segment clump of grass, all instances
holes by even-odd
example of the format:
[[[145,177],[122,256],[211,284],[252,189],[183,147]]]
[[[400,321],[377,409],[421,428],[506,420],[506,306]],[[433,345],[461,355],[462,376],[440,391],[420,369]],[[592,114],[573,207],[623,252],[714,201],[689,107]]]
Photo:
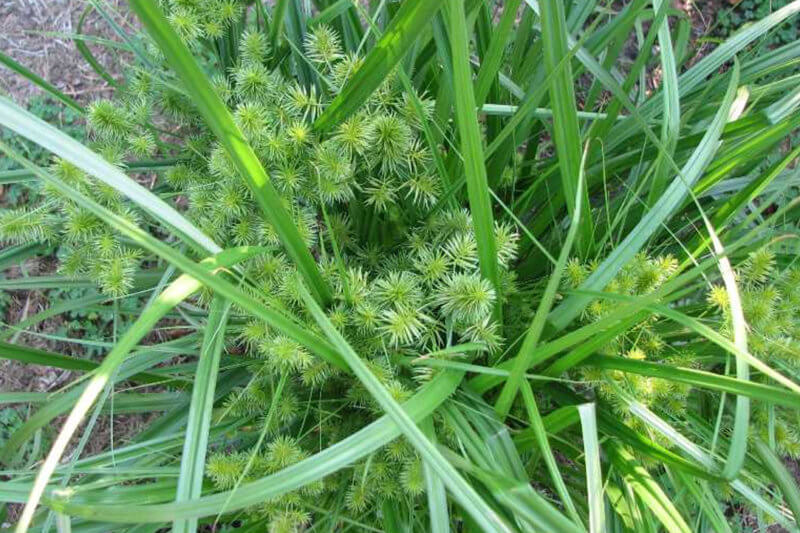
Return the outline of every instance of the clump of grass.
[[[129,327],[113,333],[112,348],[99,365],[7,345],[8,357],[92,372],[15,429],[0,452],[13,477],[0,493],[26,504],[17,529],[97,523],[110,530],[130,530],[143,523],[190,532],[208,521],[272,532],[333,528],[598,531],[607,528],[726,529],[730,509],[748,509],[766,522],[792,526],[800,497],[779,458],[800,453],[793,424],[800,402],[796,373],[798,326],[796,249],[785,236],[796,230],[794,151],[763,164],[800,123],[794,103],[795,46],[738,60],[737,53],[800,10],[796,1],[748,28],[692,66],[684,65],[688,33],[672,33],[666,2],[632,2],[617,14],[584,3],[505,2],[497,20],[486,5],[415,1],[366,9],[344,2],[319,2],[314,15],[301,2],[278,0],[273,8],[231,0],[192,1],[131,2],[144,30],[135,35],[115,26],[132,63],[115,95],[85,107],[90,151],[6,101],[0,101],[0,124],[56,154],[46,169],[2,143],[10,159],[41,183],[30,204],[0,213],[1,236],[15,245],[4,266],[38,243],[59,245],[60,281],[87,279],[103,297],[139,315]],[[84,418],[92,424],[116,404],[164,413],[131,441],[104,455],[64,455]],[[70,413],[49,452],[24,444],[61,413]],[[656,65],[663,77],[651,95],[644,76]],[[625,57],[623,45],[633,33],[639,55]],[[125,174],[154,172],[144,188]],[[138,385],[158,385],[166,391],[131,393]],[[171,340],[154,340],[174,326],[181,329]],[[69,313],[70,300],[51,305]],[[44,459],[36,471],[23,466]]]

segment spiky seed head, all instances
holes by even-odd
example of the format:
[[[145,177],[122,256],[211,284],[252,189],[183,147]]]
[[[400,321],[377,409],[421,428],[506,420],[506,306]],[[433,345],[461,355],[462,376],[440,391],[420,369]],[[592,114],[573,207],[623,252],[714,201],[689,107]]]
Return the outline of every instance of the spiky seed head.
[[[402,487],[405,493],[412,497],[419,496],[425,489],[425,477],[422,465],[422,461],[415,457],[405,463],[400,476]]]
[[[269,58],[269,44],[266,33],[260,31],[250,30],[246,30],[242,35],[239,44],[239,52],[243,63],[263,63]]]
[[[272,92],[274,88],[274,83],[266,67],[258,63],[248,63],[235,68],[233,72],[233,76],[235,83],[235,91],[242,100],[258,100],[268,97]]]
[[[432,118],[435,107],[435,101],[417,93],[416,89],[412,88],[414,95],[404,91],[400,100],[397,104],[398,111],[412,125],[417,128],[422,128],[423,124]],[[422,117],[420,117],[414,101],[416,99],[421,109]]]
[[[32,208],[23,207],[19,208],[0,210],[0,238],[20,244],[36,242],[49,242],[55,239],[58,233],[59,219],[43,207]]]
[[[308,124],[302,121],[297,120],[288,125],[285,131],[286,137],[292,150],[296,155],[304,148],[313,142],[313,136],[310,128]]]
[[[203,36],[203,27],[200,18],[195,10],[187,7],[179,7],[171,11],[168,16],[169,23],[182,39],[186,43],[191,46],[197,46],[196,41]]]
[[[495,298],[495,292],[490,282],[476,273],[471,274],[449,274],[437,288],[435,301],[441,306],[443,313],[455,321],[476,322],[489,315],[494,304]]]
[[[763,247],[750,253],[747,260],[744,265],[741,272],[742,276],[747,282],[760,284],[766,282],[774,270],[775,264],[775,255],[768,247]]]
[[[349,53],[340,58],[342,59],[333,64],[330,75],[334,86],[338,92],[345,84],[349,78],[353,76],[363,63],[363,58],[353,53]]]
[[[410,173],[416,173],[425,172],[431,164],[432,158],[429,148],[421,139],[415,138],[410,144],[406,157],[406,164]]]
[[[104,138],[112,140],[124,139],[131,131],[131,121],[126,109],[111,100],[97,100],[89,105],[87,118],[89,126],[95,133]]]
[[[465,341],[479,344],[483,344],[490,353],[495,353],[501,348],[503,339],[499,332],[499,324],[491,319],[491,317],[488,316],[476,321],[468,326],[464,331],[462,336]]]
[[[373,207],[378,213],[385,212],[396,203],[397,189],[393,179],[384,177],[377,179],[371,179],[363,189],[366,198],[365,201],[366,204]]]
[[[230,104],[233,98],[233,91],[228,77],[220,74],[215,74],[211,76],[211,84],[213,89],[223,102],[227,104]]]
[[[381,333],[385,335],[389,343],[393,346],[410,345],[422,337],[425,331],[425,323],[432,319],[419,310],[403,307],[384,310],[381,315],[381,325],[380,329]]]
[[[138,258],[130,253],[115,256],[104,260],[98,263],[95,270],[98,283],[103,293],[116,298],[122,297],[128,294],[133,286],[135,272],[138,265]]]
[[[208,163],[208,169],[213,176],[217,178],[227,178],[236,176],[236,170],[225,149],[225,148],[218,144],[211,150],[210,157]]]
[[[465,270],[474,270],[478,264],[477,245],[474,237],[471,233],[465,232],[461,232],[456,234],[445,243],[445,252],[452,265]]]
[[[267,461],[272,471],[278,471],[303,459],[305,455],[295,438],[282,435],[277,437],[267,445],[267,454],[266,452]]]
[[[566,264],[565,271],[564,282],[567,288],[577,288],[584,282],[587,277],[587,273],[585,268],[578,258],[570,258]]]
[[[186,165],[178,164],[168,169],[164,176],[168,184],[175,190],[181,190],[196,181],[193,170]]]
[[[242,453],[227,454],[219,452],[211,454],[208,458],[206,465],[206,473],[212,480],[217,488],[221,490],[226,490],[232,488],[236,483],[243,472],[247,462],[247,456]]]
[[[496,222],[494,229],[494,236],[496,244],[497,255],[499,263],[504,267],[508,267],[512,261],[516,258],[519,235],[514,229],[512,225],[508,223]]]
[[[343,151],[339,146],[331,142],[325,142],[316,148],[312,162],[317,178],[318,189],[317,193],[322,201],[330,204],[345,201],[352,197],[353,193],[352,187],[354,180],[350,158]]]
[[[342,50],[338,34],[326,25],[320,24],[313,28],[306,36],[304,45],[308,58],[312,61],[321,65],[330,66],[342,57]]]
[[[300,192],[306,184],[306,177],[304,173],[304,168],[289,162],[283,162],[272,175],[272,180],[279,192],[288,195],[294,195]]]
[[[439,198],[441,190],[441,183],[438,177],[430,173],[414,173],[405,181],[404,185],[407,190],[406,197],[411,197],[414,204],[426,209],[432,207]]]
[[[721,285],[714,285],[709,291],[707,298],[707,301],[711,304],[715,306],[720,310],[727,311],[729,307],[729,299],[727,289]]]
[[[371,502],[373,493],[372,489],[365,484],[357,483],[350,486],[346,495],[345,500],[347,508],[352,512],[357,514],[361,514],[367,509]]]
[[[389,306],[397,308],[405,307],[412,308],[419,306],[421,302],[423,294],[418,278],[408,271],[394,271],[379,279],[374,283],[373,293],[380,305]]]
[[[56,157],[50,166],[50,171],[61,180],[72,186],[82,186],[87,180],[87,176],[82,170],[70,162],[62,158]]]
[[[370,145],[370,140],[373,134],[372,125],[365,113],[357,113],[344,121],[336,128],[333,139],[343,147],[348,153],[363,155],[368,149]]]
[[[373,165],[377,165],[383,172],[390,173],[405,170],[408,162],[407,156],[411,148],[413,137],[411,129],[403,119],[392,113],[379,115],[373,120],[372,129],[371,150],[370,155]]]
[[[234,112],[234,118],[236,123],[239,128],[250,141],[257,139],[264,134],[267,127],[267,123],[266,110],[263,105],[253,102],[243,102],[239,104]]]
[[[133,135],[128,138],[128,142],[131,153],[136,156],[142,158],[152,155],[156,149],[156,140],[154,135],[150,131]]]
[[[316,91],[316,87],[312,86],[308,89],[295,82],[290,87],[287,97],[287,101],[288,109],[297,116],[308,121],[313,121],[321,111],[322,105]]]
[[[414,262],[414,267],[426,284],[431,285],[436,283],[441,280],[448,271],[450,264],[450,259],[442,250],[437,247],[426,247],[419,251]]]
[[[306,530],[311,521],[311,514],[304,510],[293,507],[288,507],[271,515],[268,528],[269,533],[301,533]]]

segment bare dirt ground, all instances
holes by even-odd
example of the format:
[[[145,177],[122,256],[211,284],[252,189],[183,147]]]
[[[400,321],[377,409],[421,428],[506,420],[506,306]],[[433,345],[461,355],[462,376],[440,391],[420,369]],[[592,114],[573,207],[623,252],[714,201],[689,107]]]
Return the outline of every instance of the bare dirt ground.
[[[79,101],[87,101],[109,92],[109,87],[91,68],[76,49],[70,35],[76,33],[79,21],[87,2],[83,0],[0,0],[0,50],[7,54]],[[18,103],[24,103],[39,90],[21,76],[9,75],[6,70],[0,80],[0,89],[6,92]],[[90,14],[83,26],[83,33],[108,36],[107,25],[97,14]],[[116,66],[114,56],[101,47],[89,45],[100,62],[113,70]],[[116,8],[125,3],[114,0],[108,4]]]

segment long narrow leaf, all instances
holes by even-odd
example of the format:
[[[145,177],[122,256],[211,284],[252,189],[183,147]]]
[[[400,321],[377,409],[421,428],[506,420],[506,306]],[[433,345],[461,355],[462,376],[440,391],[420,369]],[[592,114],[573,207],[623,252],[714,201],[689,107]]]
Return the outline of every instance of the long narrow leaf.
[[[229,111],[213,88],[209,79],[200,68],[189,50],[166,19],[156,3],[144,0],[132,0],[130,4],[173,68],[182,80],[194,103],[226,151],[228,155],[249,187],[267,220],[271,223],[283,244],[315,296],[323,305],[327,305],[331,298],[330,290],[321,276],[316,264],[297,227],[285,209],[282,201],[253,150],[235,123]]]
[[[470,206],[477,245],[481,274],[492,283],[498,293],[498,307],[501,300],[499,293],[500,286],[495,237],[489,190],[474,97],[471,72],[468,59],[469,47],[464,6],[459,0],[447,3],[447,18],[452,50],[454,84],[458,89],[455,95],[456,121],[458,127]]]
[[[750,381],[742,381],[738,379],[701,370],[675,367],[665,364],[634,360],[629,358],[595,355],[584,361],[582,365],[603,369],[614,370],[683,383],[698,387],[739,395],[744,395],[757,400],[784,406],[794,409],[800,409],[800,394],[769,385]]]
[[[401,430],[387,414],[341,441],[317,454],[264,478],[242,485],[237,492],[237,496],[225,509],[230,512],[263,502],[322,478],[339,470],[359,460],[400,436]],[[47,501],[51,508],[65,512],[73,516],[118,523],[158,523],[187,518],[215,515],[227,504],[232,491],[227,491],[183,502],[152,505],[130,505],[71,503],[67,497]],[[463,377],[463,372],[444,371],[402,405],[411,420],[420,421],[429,416],[456,388]]]
[[[201,496],[206,454],[218,371],[225,340],[225,327],[227,323],[230,302],[218,297],[213,300],[209,310],[209,316],[206,325],[197,369],[195,376],[190,410],[181,462],[176,501],[184,501]],[[189,533],[197,530],[197,519],[190,519],[173,522],[173,532],[182,532]]]
[[[359,109],[370,96],[381,84],[405,55],[419,36],[422,28],[428,24],[442,4],[442,0],[406,0],[400,7],[376,45],[369,53],[360,67],[344,86],[339,94],[313,125],[318,132],[328,130]]]
[[[756,440],[754,448],[763,465],[764,465],[777,485],[780,489],[793,514],[796,521],[800,518],[800,491],[795,476],[789,471],[775,451],[770,448],[767,444],[760,440]]]
[[[543,457],[552,481],[559,496],[570,517],[576,524],[583,525],[559,470],[556,460],[548,441],[546,432],[532,391],[530,385],[527,381],[522,381],[522,395],[532,430],[536,438],[539,450]],[[592,494],[590,489],[589,496],[591,501]]]
[[[572,249],[573,242],[578,232],[583,196],[583,167],[588,151],[588,144],[584,151],[581,165],[580,177],[576,191],[575,209],[573,210],[571,224],[565,241],[553,272],[549,279],[533,320],[526,334],[519,352],[514,360],[510,376],[503,388],[496,404],[496,409],[501,418],[505,418],[515,397],[523,375],[531,365],[535,354],[535,350],[549,314],[562,278],[563,272]]]
[[[592,248],[593,224],[591,217],[587,191],[580,204],[576,202],[576,193],[579,189],[581,170],[581,139],[579,127],[571,64],[568,60],[562,65],[562,61],[569,56],[566,23],[563,3],[546,1],[540,4],[540,12],[545,65],[549,74],[557,73],[551,76],[549,88],[551,105],[553,112],[553,140],[558,157],[563,191],[570,213],[578,211],[580,228],[578,241],[578,249],[583,256]]]
[[[601,533],[605,531],[605,520],[604,516],[605,506],[603,496],[604,492],[599,451],[599,446],[597,430],[596,410],[594,402],[578,406],[578,411],[581,422],[584,450],[584,459],[586,467],[586,476],[589,511],[590,533]]]
[[[300,321],[287,312],[280,312],[266,305],[238,287],[201,267],[160,240],[154,237],[125,218],[114,213],[80,192],[71,188],[45,171],[33,165],[4,143],[0,142],[0,150],[4,151],[20,164],[24,166],[72,201],[86,209],[137,244],[161,257],[182,271],[236,304],[302,344],[333,365],[346,369],[337,352],[329,343],[300,325]]]
[[[681,171],[683,179],[677,179],[673,181],[659,200],[627,236],[606,258],[582,285],[583,289],[603,288],[635,254],[639,252],[644,245],[683,201],[691,190],[691,186],[698,180],[719,146],[719,139],[733,103],[739,78],[739,68],[737,63],[733,68],[725,97],[718,111],[697,148]],[[551,321],[558,329],[562,329],[577,316],[589,301],[586,297],[572,296],[568,298],[551,313]]]
[[[84,114],[85,110],[73,99],[45,80],[22,65],[6,54],[0,51],[0,64],[4,65],[11,70],[24,77],[58,100],[79,113]]]

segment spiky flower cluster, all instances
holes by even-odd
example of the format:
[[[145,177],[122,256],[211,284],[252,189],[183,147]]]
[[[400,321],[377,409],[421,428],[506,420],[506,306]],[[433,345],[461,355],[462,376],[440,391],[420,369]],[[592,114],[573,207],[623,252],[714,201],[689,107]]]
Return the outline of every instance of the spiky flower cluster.
[[[673,381],[627,373],[585,367],[580,370],[582,378],[589,383],[600,397],[612,405],[627,424],[641,427],[641,422],[631,415],[623,398],[628,397],[657,410],[677,414],[684,413],[690,387]],[[616,336],[598,350],[605,355],[685,366],[692,360],[665,341],[659,331],[657,319],[652,316],[637,323],[626,331]],[[605,292],[630,296],[645,296],[657,290],[677,272],[678,261],[671,255],[653,257],[640,253],[620,271],[608,285]],[[583,264],[573,259],[567,264],[565,280],[566,288],[578,288],[597,267],[596,263]],[[619,307],[619,302],[612,299],[596,299],[587,306],[584,316],[585,322],[595,322],[601,320]]]
[[[334,295],[327,315],[398,402],[405,401],[432,372],[414,373],[404,361],[460,343],[478,343],[490,354],[503,347],[502,333],[493,317],[515,285],[507,267],[516,257],[518,235],[512,226],[498,222],[494,230],[502,281],[498,288],[481,276],[472,218],[467,210],[438,205],[444,184],[434,165],[435,152],[423,134],[423,124],[431,118],[434,103],[423,96],[402,91],[398,78],[390,75],[359,111],[323,134],[313,130],[313,124],[361,64],[361,58],[343,53],[338,34],[321,24],[307,34],[304,52],[318,83],[301,84],[275,61],[265,33],[238,29],[244,3],[231,0],[163,0],[171,24],[194,51],[225,46],[213,85],[262,164]],[[251,192],[223,148],[165,68],[165,60],[149,47],[154,68],[130,71],[128,82],[112,100],[101,100],[89,105],[88,124],[97,150],[120,168],[128,162],[169,154],[178,160],[148,185],[158,185],[190,221],[223,247],[256,245],[268,251],[240,265],[244,289],[276,310],[292,312],[308,330],[318,330],[301,300],[299,272],[285,254],[276,230],[266,221]],[[274,473],[347,436],[382,413],[360,383],[311,353],[305,346],[236,309],[229,341],[238,345],[251,379],[225,397],[221,419],[252,420],[253,433],[224,444],[210,453],[206,473],[217,489],[228,490],[240,483]],[[134,273],[148,257],[123,242],[95,218],[45,188],[42,208],[4,214],[0,222],[6,236],[19,242],[63,240],[62,271],[93,276],[106,293],[120,297],[132,290]],[[346,509],[365,523],[378,519],[374,511],[385,500],[419,501],[424,486],[421,461],[406,442],[400,438],[339,477],[346,487]],[[272,531],[299,531],[308,526],[315,509],[303,502],[326,499],[340,489],[317,483],[247,511]],[[56,175],[137,224],[147,221],[109,189],[61,160],[51,168]],[[181,145],[167,144],[166,129],[185,139]],[[264,432],[266,445],[255,447],[257,433]],[[204,292],[196,302],[204,306],[210,296]]]
[[[778,267],[774,253],[767,247],[751,252],[735,271],[739,288],[743,313],[748,327],[748,351],[774,368],[785,369],[797,369],[800,365],[800,328],[797,323],[800,318],[800,267],[793,265],[783,268]],[[772,413],[762,406],[754,411],[755,434],[767,442],[770,425],[774,428],[775,443],[779,452],[796,458],[800,456],[800,433],[797,429],[796,414],[792,409],[772,406]],[[716,285],[709,290],[707,300],[719,314],[721,332],[729,336],[732,327],[730,301],[724,286]],[[753,380],[764,379],[752,375]]]
[[[112,297],[123,297],[134,288],[134,275],[143,257],[141,251],[128,245],[98,217],[78,205],[51,186],[44,184],[34,193],[38,196],[39,204],[32,208],[25,207],[0,211],[0,239],[18,244],[40,242],[59,245],[60,272],[69,276],[86,276],[95,281],[102,292]],[[65,160],[55,159],[48,172],[83,194],[92,198],[105,207],[133,223],[141,223],[143,214],[111,187],[89,176]],[[97,147],[103,150],[109,148],[99,143]]]

